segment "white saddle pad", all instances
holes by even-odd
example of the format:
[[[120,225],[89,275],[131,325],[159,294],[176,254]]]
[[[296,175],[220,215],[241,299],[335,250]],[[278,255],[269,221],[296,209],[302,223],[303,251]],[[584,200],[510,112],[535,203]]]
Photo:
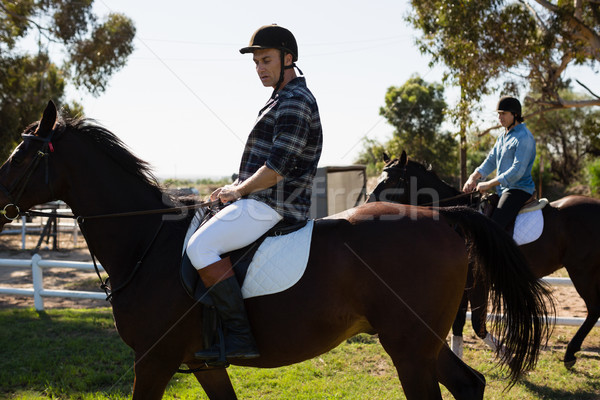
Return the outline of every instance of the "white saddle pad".
[[[537,210],[520,214],[519,213],[516,219],[513,238],[518,245],[530,243],[538,239],[542,235],[544,224],[542,210]]]
[[[304,228],[283,236],[267,237],[256,252],[248,270],[242,289],[243,298],[248,298],[280,292],[291,287],[300,280],[306,268],[309,255],[314,220],[309,220]]]
[[[242,289],[243,298],[248,298],[281,292],[291,287],[300,280],[306,268],[309,255],[314,221],[310,219],[303,228],[286,235],[266,238],[257,250],[249,267]],[[197,230],[202,219],[203,212],[199,210],[196,214],[191,223],[185,238],[182,254],[186,247],[187,243],[193,234]]]

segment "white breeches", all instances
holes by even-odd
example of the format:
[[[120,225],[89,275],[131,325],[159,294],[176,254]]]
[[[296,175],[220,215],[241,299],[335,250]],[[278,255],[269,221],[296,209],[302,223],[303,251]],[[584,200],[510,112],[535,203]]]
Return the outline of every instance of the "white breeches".
[[[196,269],[200,269],[220,260],[221,254],[244,247],[251,244],[279,222],[283,217],[266,204],[252,199],[241,199],[224,208],[198,229],[189,240],[186,250],[190,260]]]

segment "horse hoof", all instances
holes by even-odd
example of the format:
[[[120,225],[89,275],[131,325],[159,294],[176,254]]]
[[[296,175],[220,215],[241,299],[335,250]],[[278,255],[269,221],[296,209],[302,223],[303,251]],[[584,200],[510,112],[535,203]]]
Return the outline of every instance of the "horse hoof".
[[[569,370],[574,366],[576,362],[576,358],[574,357],[571,359],[567,360],[566,356],[563,362],[565,367]]]

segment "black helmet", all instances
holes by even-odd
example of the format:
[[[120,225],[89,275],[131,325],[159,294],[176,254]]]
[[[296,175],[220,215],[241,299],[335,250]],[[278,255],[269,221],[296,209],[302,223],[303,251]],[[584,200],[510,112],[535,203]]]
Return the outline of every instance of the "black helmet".
[[[292,33],[287,29],[275,24],[260,27],[252,36],[248,47],[241,48],[239,52],[243,54],[253,52],[258,49],[267,49],[272,48],[281,50],[293,55],[293,62],[298,61],[298,50],[297,43]]]
[[[497,112],[503,111],[510,112],[514,114],[520,118],[522,110],[521,108],[521,104],[518,99],[510,96],[503,96],[499,101],[497,107]]]

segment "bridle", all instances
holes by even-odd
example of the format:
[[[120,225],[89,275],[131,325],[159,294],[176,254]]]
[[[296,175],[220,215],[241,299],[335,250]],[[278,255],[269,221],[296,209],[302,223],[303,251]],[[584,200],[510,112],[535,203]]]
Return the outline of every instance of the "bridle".
[[[0,211],[0,215],[11,222],[21,216],[35,216],[59,218],[68,218],[76,220],[88,247],[96,273],[100,281],[100,288],[105,291],[107,296],[106,300],[111,300],[114,293],[121,290],[129,284],[139,269],[146,255],[151,248],[163,227],[164,218],[158,228],[128,277],[121,285],[113,289],[109,283],[109,277],[103,279],[101,274],[84,228],[84,221],[92,219],[125,217],[145,215],[168,214],[202,208],[210,208],[219,204],[219,200],[205,202],[187,206],[148,210],[135,211],[86,216],[79,216],[62,214],[60,215],[28,210],[23,212],[18,205],[32,175],[38,167],[41,161],[45,160],[46,169],[45,174],[45,183],[49,188],[52,195],[52,188],[50,184],[48,159],[50,154],[54,152],[54,147],[52,143],[52,139],[56,130],[52,130],[45,138],[34,134],[22,134],[23,140],[33,140],[43,142],[41,147],[16,181],[9,189],[0,183],[0,191],[8,198],[9,203]],[[10,214],[11,209],[15,210],[14,215]]]
[[[32,134],[22,134],[23,140],[33,140],[42,142],[42,147],[38,150],[33,158],[23,172],[10,189],[0,183],[0,189],[9,200],[9,203],[0,211],[0,215],[10,221],[13,221],[23,214],[18,204],[25,189],[33,173],[37,168],[41,161],[45,160],[46,169],[45,176],[45,182],[49,187],[52,193],[49,180],[49,176],[48,155],[55,150],[51,142],[55,132],[54,128],[46,137],[42,137]],[[15,211],[14,216],[10,215],[9,212],[13,207]],[[10,193],[15,191],[16,194]]]

